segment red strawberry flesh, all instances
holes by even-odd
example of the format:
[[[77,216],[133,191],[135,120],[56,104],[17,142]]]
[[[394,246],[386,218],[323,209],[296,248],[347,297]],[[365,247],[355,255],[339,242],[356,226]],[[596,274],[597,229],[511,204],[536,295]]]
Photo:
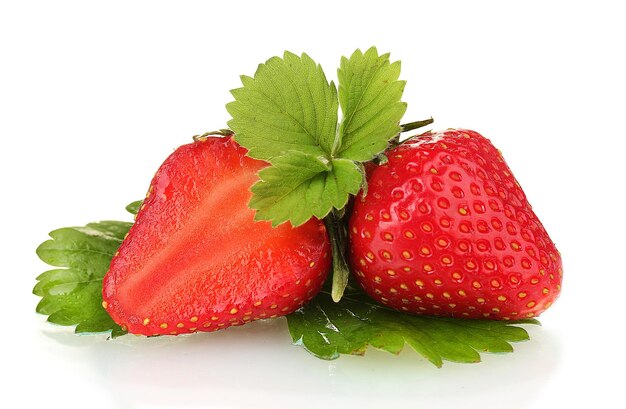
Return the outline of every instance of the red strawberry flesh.
[[[269,222],[254,222],[254,211],[246,206],[251,196],[250,187],[257,179],[257,172],[268,164],[245,156],[246,151],[230,138],[211,137],[180,147],[162,165],[153,179],[147,196],[134,224],[113,260],[104,281],[103,292],[104,305],[115,321],[133,333],[148,335],[209,331],[264,318],[289,314],[318,292],[325,278],[330,262],[328,238],[323,223],[315,218],[297,229],[285,224],[273,229]]]

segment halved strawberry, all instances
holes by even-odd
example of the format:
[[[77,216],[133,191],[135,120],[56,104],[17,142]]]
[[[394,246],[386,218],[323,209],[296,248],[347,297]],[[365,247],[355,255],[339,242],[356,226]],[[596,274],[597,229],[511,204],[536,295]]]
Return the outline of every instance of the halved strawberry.
[[[287,224],[272,229],[270,222],[254,222],[254,211],[247,206],[251,196],[250,187],[257,179],[257,172],[268,164],[245,156],[246,151],[229,137],[206,137],[177,149],[162,165],[155,175],[135,223],[113,259],[103,282],[103,305],[114,320],[131,333],[147,335],[188,333],[198,331],[211,331],[260,319],[285,315],[297,309],[319,291],[328,272],[331,258],[329,242],[323,221],[313,219],[296,229]]]
[[[406,312],[472,318],[517,319],[537,316],[552,304],[560,293],[562,274],[561,257],[499,151],[485,138],[476,132],[461,129],[421,135],[387,152],[389,163],[369,169],[367,195],[356,199],[350,221],[350,260],[357,279],[368,294],[384,304]]]

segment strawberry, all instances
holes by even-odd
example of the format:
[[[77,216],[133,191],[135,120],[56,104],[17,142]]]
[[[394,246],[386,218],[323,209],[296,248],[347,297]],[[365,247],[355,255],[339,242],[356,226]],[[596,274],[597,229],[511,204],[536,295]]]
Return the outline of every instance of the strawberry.
[[[314,218],[296,229],[286,223],[274,229],[269,222],[254,222],[254,211],[247,206],[251,196],[250,187],[257,179],[257,172],[268,163],[247,157],[246,151],[229,137],[204,137],[179,148],[168,157],[156,173],[134,224],[113,259],[103,282],[103,305],[116,323],[132,333],[147,335],[188,333],[198,331],[211,331],[256,320],[289,314],[309,300],[320,290],[330,265],[330,245],[323,222]]]
[[[420,135],[387,152],[388,163],[370,169],[367,195],[361,193],[355,202],[349,222],[350,246],[349,260],[358,282],[371,297],[390,307],[412,313],[458,317],[512,320],[537,316],[552,304],[559,295],[562,277],[562,265],[559,252],[531,208],[520,186],[499,152],[486,138],[473,131],[460,129]]]

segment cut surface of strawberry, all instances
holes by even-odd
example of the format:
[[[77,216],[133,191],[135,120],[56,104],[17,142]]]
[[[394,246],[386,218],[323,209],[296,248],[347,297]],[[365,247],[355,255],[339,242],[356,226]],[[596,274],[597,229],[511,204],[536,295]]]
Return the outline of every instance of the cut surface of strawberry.
[[[329,269],[331,257],[328,237],[322,220],[313,219],[296,229],[287,223],[272,229],[270,222],[254,222],[254,211],[248,208],[251,186],[258,179],[257,172],[268,164],[245,156],[246,151],[229,137],[204,137],[193,143],[182,146],[169,156],[156,173],[134,224],[112,261],[103,283],[103,304],[113,319],[129,332],[144,335],[176,334],[200,331],[211,331],[259,319],[285,315],[297,309],[319,291]]]
[[[473,131],[460,129],[420,135],[387,152],[388,163],[369,169],[367,196],[361,194],[355,201],[349,225],[351,266],[358,281],[369,295],[384,304],[399,310],[413,313],[459,317],[515,320],[537,316],[554,302],[561,290],[562,266],[560,254],[528,202],[524,193],[498,150],[486,138]]]

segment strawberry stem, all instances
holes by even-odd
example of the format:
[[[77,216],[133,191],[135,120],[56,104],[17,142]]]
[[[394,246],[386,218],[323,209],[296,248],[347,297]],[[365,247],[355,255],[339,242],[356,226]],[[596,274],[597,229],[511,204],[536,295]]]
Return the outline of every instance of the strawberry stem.
[[[434,120],[432,117],[426,120],[416,121],[400,125],[401,131],[395,137],[390,140],[390,148],[394,148],[400,145],[400,139],[401,133],[408,132],[428,125],[434,122]]]
[[[229,129],[220,129],[216,131],[206,132],[200,135],[195,135],[192,137],[195,142],[201,141],[201,140],[205,139],[210,136],[219,136],[226,137],[234,135],[233,131]]]
[[[344,211],[332,210],[324,220],[329,234],[331,244],[333,261],[332,262],[332,283],[331,296],[334,302],[339,302],[342,297],[348,282],[350,271],[345,256],[345,251],[347,247],[347,231],[344,219]]]
[[[424,120],[412,122],[400,125],[402,133],[406,132],[426,126],[433,123],[435,119],[431,118]]]

